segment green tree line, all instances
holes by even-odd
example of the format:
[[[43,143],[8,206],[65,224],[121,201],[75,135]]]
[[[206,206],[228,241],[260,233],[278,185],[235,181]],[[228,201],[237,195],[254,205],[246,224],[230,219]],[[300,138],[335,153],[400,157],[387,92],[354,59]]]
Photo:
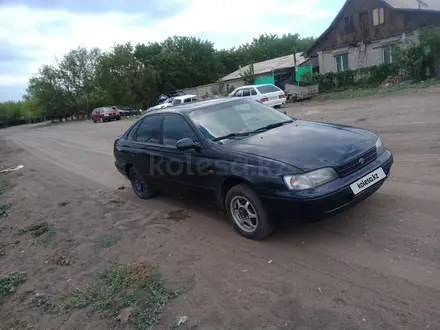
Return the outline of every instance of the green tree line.
[[[245,65],[287,55],[305,50],[314,42],[314,38],[302,38],[297,34],[286,34],[281,36],[269,34],[261,36],[236,48],[216,50],[212,42],[193,37],[175,36],[160,42],[134,45],[130,43],[114,45],[110,51],[105,52],[97,48],[89,49],[79,47],[70,51],[52,65],[43,65],[30,80],[26,93],[21,101],[0,103],[0,127],[44,120],[62,120],[66,118],[74,118],[79,119],[88,117],[92,109],[99,106],[120,104],[144,109],[155,102],[160,94],[175,90],[211,83]]]

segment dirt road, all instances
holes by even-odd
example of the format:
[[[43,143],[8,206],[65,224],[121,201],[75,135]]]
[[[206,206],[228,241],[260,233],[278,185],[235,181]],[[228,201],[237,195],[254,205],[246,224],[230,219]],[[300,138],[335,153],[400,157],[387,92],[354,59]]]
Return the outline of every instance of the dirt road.
[[[321,103],[294,104],[288,111],[299,118],[348,124],[372,130],[380,134],[386,146],[394,152],[395,161],[391,178],[379,192],[353,209],[320,223],[288,225],[263,242],[249,241],[236,234],[215,207],[185,198],[179,199],[163,196],[147,201],[137,200],[130,189],[119,191],[118,186],[130,186],[113,168],[112,141],[130,122],[124,121],[105,124],[73,123],[43,127],[22,127],[6,130],[0,133],[2,167],[19,163],[26,166],[11,195],[13,207],[6,223],[12,227],[43,219],[54,223],[59,235],[52,248],[34,249],[24,240],[16,247],[8,247],[1,263],[0,274],[15,270],[25,270],[31,275],[21,290],[57,294],[88,283],[95,274],[111,262],[131,263],[141,260],[156,265],[170,282],[187,290],[168,306],[159,327],[165,329],[179,316],[186,315],[189,321],[180,328],[215,329],[440,329],[440,205],[440,131],[439,88],[409,94],[394,94],[388,98],[373,98]],[[114,323],[80,312],[67,316],[46,316],[42,318],[35,312],[30,312],[17,300],[12,300],[8,311],[0,311],[0,319],[13,317],[36,329],[108,329]],[[90,247],[93,241],[106,233],[115,233],[121,237],[117,244],[97,255]],[[67,267],[44,263],[60,250],[76,261]]]

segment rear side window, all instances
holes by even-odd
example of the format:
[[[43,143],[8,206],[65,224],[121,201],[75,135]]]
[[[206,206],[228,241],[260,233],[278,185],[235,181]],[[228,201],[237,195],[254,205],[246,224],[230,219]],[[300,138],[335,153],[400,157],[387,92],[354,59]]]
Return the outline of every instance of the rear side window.
[[[128,134],[126,139],[129,141],[133,140],[137,129],[139,127],[139,123],[141,122],[139,122],[134,125],[133,126],[130,130]]]
[[[141,122],[136,132],[136,141],[138,142],[159,143],[161,123],[162,121],[162,116],[148,116]]]
[[[198,140],[195,134],[183,117],[176,115],[165,115],[164,119],[163,128],[163,144],[169,146],[175,147],[177,142],[181,139],[186,138],[190,138],[194,141]]]
[[[277,87],[273,85],[261,85],[263,86],[256,87],[258,91],[262,94],[270,93],[275,92],[280,92],[281,90]]]
[[[250,89],[247,89],[243,90],[243,97],[247,97],[250,96]]]

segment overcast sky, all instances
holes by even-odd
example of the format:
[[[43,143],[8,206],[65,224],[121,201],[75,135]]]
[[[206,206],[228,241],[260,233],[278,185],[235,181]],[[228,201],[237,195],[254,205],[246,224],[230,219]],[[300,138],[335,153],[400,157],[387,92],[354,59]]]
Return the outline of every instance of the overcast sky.
[[[87,47],[98,47],[105,50],[110,48],[114,43],[159,41],[173,35],[192,35],[213,41],[216,48],[228,48],[249,41],[263,33],[298,33],[302,36],[318,36],[325,30],[342,6],[344,0],[214,0],[39,0],[0,0],[0,101],[11,99],[18,100],[24,94],[28,79],[35,73],[42,64],[52,64],[55,58],[80,45]]]

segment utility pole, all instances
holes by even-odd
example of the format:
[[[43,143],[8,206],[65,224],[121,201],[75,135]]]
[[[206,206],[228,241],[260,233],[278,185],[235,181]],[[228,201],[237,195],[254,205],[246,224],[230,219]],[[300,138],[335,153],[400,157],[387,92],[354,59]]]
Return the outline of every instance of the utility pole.
[[[296,51],[296,47],[294,47],[293,52],[294,61],[294,65],[295,81],[297,81],[298,85],[299,83],[296,78],[297,78],[297,66]]]
[[[424,1],[420,0],[416,0],[418,3],[418,24],[420,29],[421,27],[421,7],[422,5],[426,7],[428,7],[428,3],[427,5]]]

